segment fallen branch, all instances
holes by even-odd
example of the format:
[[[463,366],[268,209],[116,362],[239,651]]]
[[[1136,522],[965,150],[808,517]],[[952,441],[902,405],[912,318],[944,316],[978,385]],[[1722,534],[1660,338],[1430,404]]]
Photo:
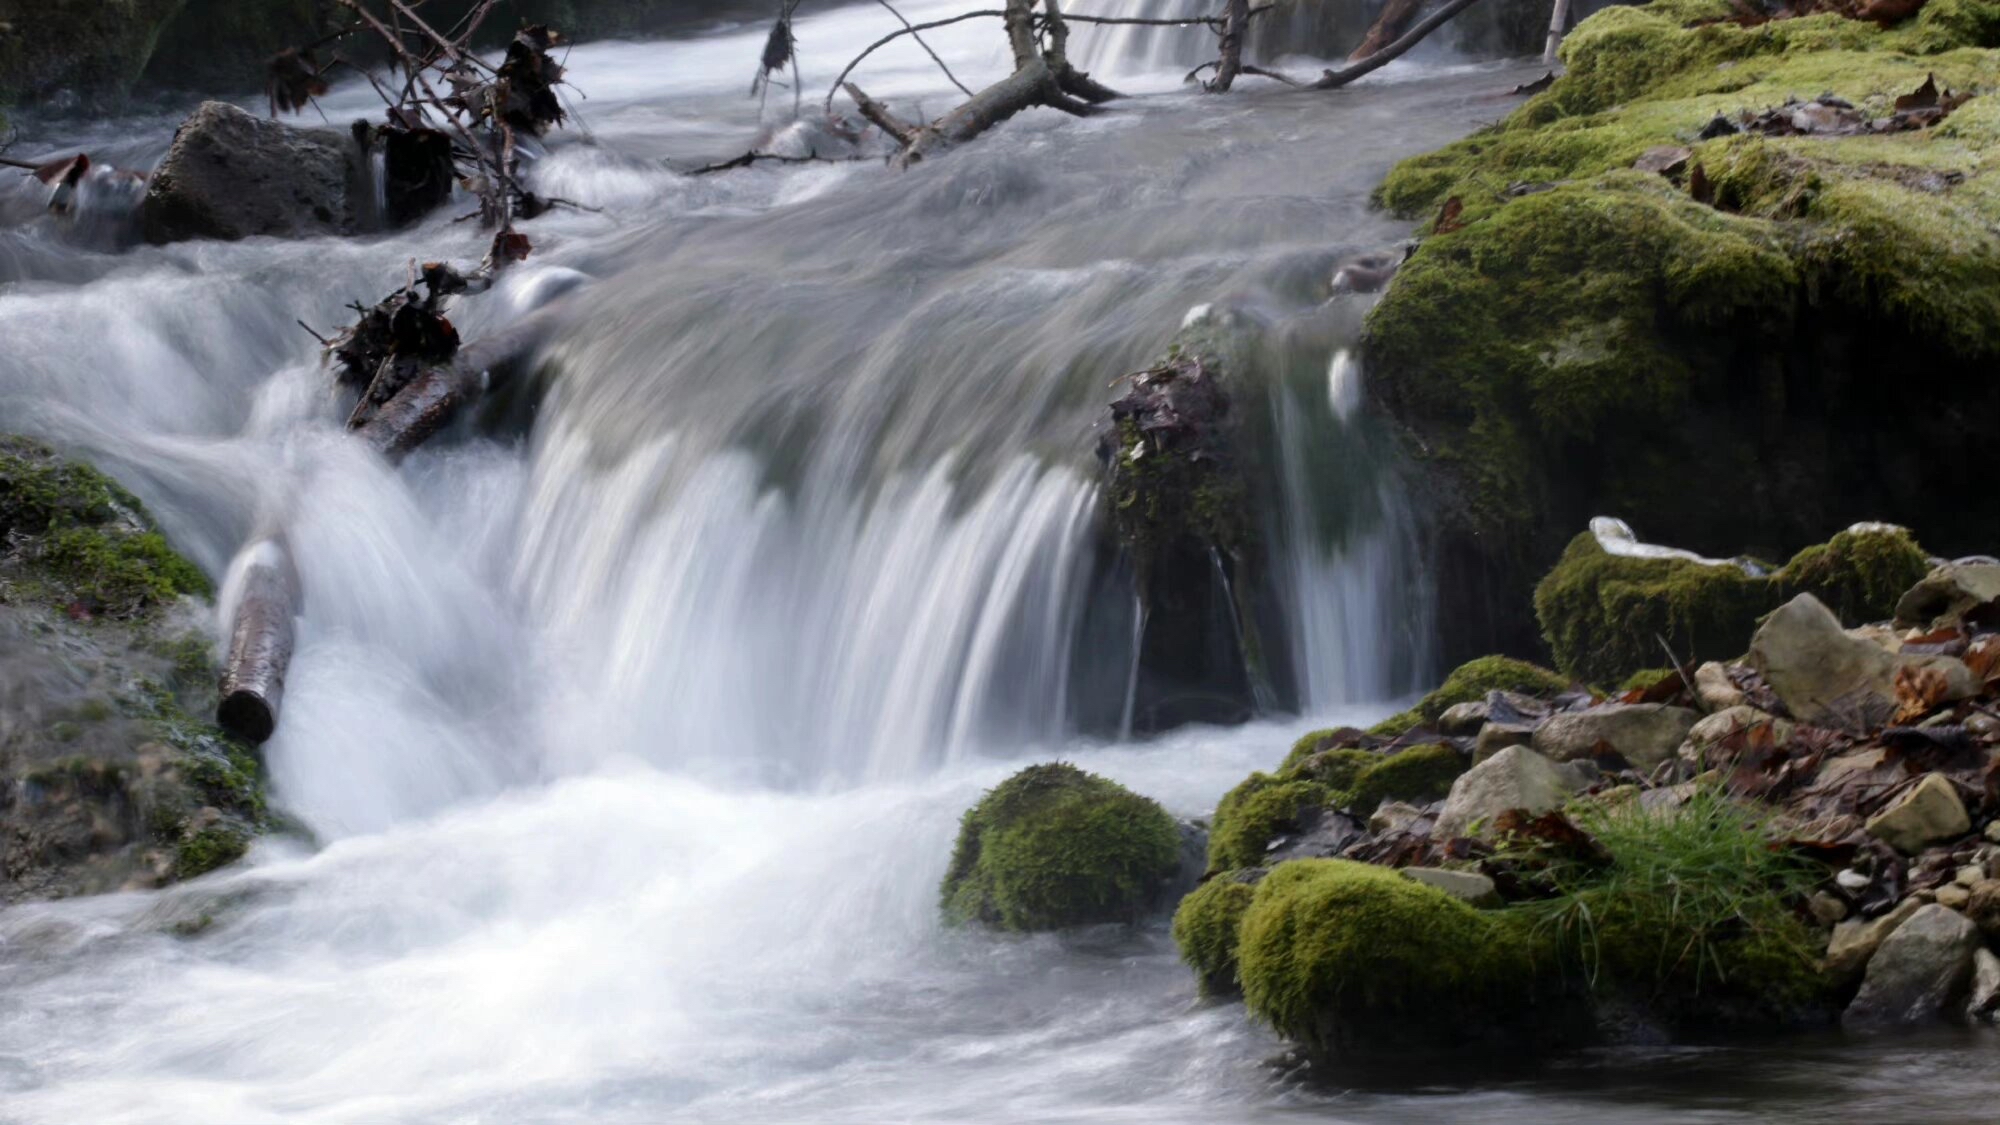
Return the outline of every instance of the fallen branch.
[[[847,78],[861,62],[877,50],[902,37],[979,18],[1005,18],[1008,12],[1001,10],[981,10],[964,13],[949,18],[912,25],[883,37],[868,46],[843,69],[831,84],[824,101],[825,107],[830,111],[835,93],[848,88]]]
[[[1390,0],[1365,36],[1363,40],[1348,57],[1348,62],[1356,62],[1372,56],[1403,33],[1421,9],[1423,0]]]
[[[805,156],[791,156],[751,150],[729,160],[712,163],[692,170],[685,174],[692,176],[708,175],[750,166],[756,163],[766,161],[789,164],[825,163],[832,164],[861,162],[872,158],[863,156],[837,157],[825,157],[814,154]]]
[[[963,84],[910,23],[908,19],[887,0],[875,0],[878,4],[903,24],[917,44],[928,54],[944,75],[952,84],[969,97],[973,95],[973,91]]]
[[[285,680],[294,645],[294,620],[300,601],[300,585],[286,540],[281,533],[252,543],[240,556],[240,587],[216,713],[217,723],[227,731],[258,745],[268,740],[275,731],[283,698]]]
[[[426,369],[384,404],[355,431],[358,437],[389,460],[398,461],[446,427],[462,409],[504,381],[547,340],[562,319],[566,302],[558,301],[519,320],[510,327],[460,348],[451,361]]]
[[[1363,77],[1405,53],[1426,37],[1480,0],[1449,0],[1451,1],[1418,23],[1400,37],[1366,58],[1338,71],[1326,70],[1318,80],[1310,83],[1310,88],[1318,90],[1336,89]]]

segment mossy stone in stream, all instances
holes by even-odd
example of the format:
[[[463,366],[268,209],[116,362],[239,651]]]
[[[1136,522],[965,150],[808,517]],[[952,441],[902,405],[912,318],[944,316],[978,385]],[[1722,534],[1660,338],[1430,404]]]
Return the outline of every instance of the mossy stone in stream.
[[[1459,751],[1443,743],[1409,747],[1381,757],[1359,773],[1350,786],[1335,798],[1341,806],[1365,817],[1386,801],[1406,801],[1422,804],[1447,796],[1455,779],[1468,770],[1470,764]]]
[[[91,612],[131,618],[184,596],[210,593],[208,580],[194,565],[171,549],[135,498],[94,468],[59,458],[53,451],[21,438],[0,438],[0,541],[16,539],[39,600],[60,604],[80,603]]]
[[[1027,767],[994,789],[964,814],[951,862],[940,891],[946,919],[955,923],[976,922],[1004,930],[1043,931],[1088,924],[1132,921],[1158,903],[1179,869],[1181,841],[1177,824],[1156,802],[1064,762]]]
[[[1173,917],[1172,932],[1184,962],[1196,972],[1204,996],[1226,996],[1238,993],[1237,950],[1241,921],[1255,895],[1255,881],[1262,873],[1253,869],[1225,874],[1211,878],[1183,898]]]
[[[1477,1041],[1502,1042],[1534,1023],[1545,987],[1546,960],[1532,929],[1500,913],[1480,911],[1438,889],[1407,879],[1393,870],[1349,861],[1312,859],[1281,863],[1259,882],[1240,924],[1236,958],[1245,999],[1251,1013],[1317,1060],[1332,1060],[1351,1053],[1446,1049]]]
[[[1253,773],[1222,798],[1211,821],[1208,848],[1208,868],[1213,873],[1261,865],[1272,840],[1292,828],[1306,811],[1329,804],[1334,793],[1326,784],[1296,776],[1276,775]]]

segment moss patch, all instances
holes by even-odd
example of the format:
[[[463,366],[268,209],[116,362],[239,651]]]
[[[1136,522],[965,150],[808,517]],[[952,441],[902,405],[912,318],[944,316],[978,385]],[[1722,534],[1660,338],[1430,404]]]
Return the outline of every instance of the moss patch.
[[[1241,921],[1255,895],[1254,883],[1231,875],[1212,878],[1183,898],[1173,918],[1172,932],[1184,962],[1196,972],[1204,995],[1215,996],[1235,995],[1240,989],[1237,970],[1237,949]]]
[[[1318,1059],[1353,1051],[1448,1047],[1483,1038],[1499,1038],[1532,1018],[1543,969],[1531,931],[1383,868],[1337,860],[1299,860],[1278,865],[1260,882],[1240,925],[1239,970],[1246,1003],[1253,1014]]]
[[[1356,777],[1351,786],[1337,797],[1341,805],[1365,816],[1385,801],[1408,801],[1422,804],[1441,798],[1448,793],[1454,780],[1468,769],[1469,765],[1456,749],[1446,745],[1433,744],[1408,748],[1378,759]]]
[[[1064,763],[1030,766],[994,789],[965,814],[940,895],[946,916],[952,923],[977,922],[1007,930],[1040,931],[1094,923],[1131,921],[1156,902],[1179,866],[1180,836],[1175,822],[1158,804],[1105,779]]]
[[[1294,827],[1305,812],[1329,804],[1334,792],[1322,783],[1298,777],[1274,776],[1259,772],[1251,775],[1222,798],[1212,819],[1208,845],[1208,866],[1212,873],[1261,865],[1273,839]]]
[[[1469,661],[1453,671],[1439,687],[1428,694],[1414,707],[1377,724],[1370,733],[1394,737],[1418,727],[1435,724],[1447,709],[1462,703],[1483,701],[1492,691],[1507,691],[1547,698],[1568,689],[1570,682],[1556,673],[1528,662],[1504,656],[1490,655]]]

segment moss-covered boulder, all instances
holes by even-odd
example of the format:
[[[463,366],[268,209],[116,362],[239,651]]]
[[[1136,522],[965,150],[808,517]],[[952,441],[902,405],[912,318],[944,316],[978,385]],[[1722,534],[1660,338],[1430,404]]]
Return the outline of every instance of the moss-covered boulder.
[[[1850,625],[1892,618],[1899,598],[1929,572],[1929,557],[1906,530],[1863,525],[1801,551],[1781,569],[1754,576],[1738,566],[1675,558],[1646,558],[1612,554],[1589,532],[1577,536],[1535,590],[1534,604],[1545,642],[1560,668],[1583,681],[1615,685],[1640,670],[1659,665],[1662,639],[1678,658],[1698,661],[1730,659],[1743,653],[1759,618],[1800,593],[1814,593]]]
[[[964,814],[949,868],[940,889],[946,919],[955,923],[976,922],[1004,930],[1043,931],[1097,923],[1129,922],[1163,903],[1180,868],[1181,840],[1177,822],[1155,802],[1064,762],[1028,767],[1002,783]]]
[[[1459,222],[1426,238],[1370,317],[1366,345],[1371,394],[1394,416],[1438,504],[1433,528],[1450,652],[1532,650],[1534,630],[1519,596],[1561,553],[1569,531],[1606,512],[1640,520],[1654,538],[1715,556],[1742,550],[1778,558],[1858,520],[1886,519],[1917,528],[1947,555],[1984,550],[1983,501],[1973,477],[1938,471],[1982,458],[1969,419],[2000,411],[2000,387],[1984,374],[2000,355],[2000,111],[1989,104],[2000,81],[1989,2],[1934,6],[1891,30],[1829,14],[1737,27],[1719,4],[1685,2],[1608,9],[1586,20],[1565,42],[1566,75],[1495,126],[1394,169],[1378,195],[1384,206],[1416,218],[1458,199]],[[1941,87],[1978,94],[1936,127],[1859,136],[1726,134],[1709,123],[1830,93],[1879,119],[1934,74]],[[1674,179],[1632,167],[1641,154],[1662,146],[1689,150]]]
[[[1454,780],[1468,769],[1470,764],[1460,752],[1449,745],[1429,744],[1405,748],[1379,758],[1358,774],[1350,786],[1336,796],[1336,801],[1342,807],[1365,817],[1385,801],[1402,801],[1422,804],[1441,799],[1449,793]]]
[[[1327,806],[1335,792],[1325,784],[1288,770],[1275,776],[1258,771],[1223,796],[1211,821],[1208,848],[1209,871],[1220,872],[1261,865],[1273,839],[1297,826],[1308,812]]]
[[[204,873],[241,856],[266,819],[256,753],[203,719],[215,707],[217,674],[210,639],[201,628],[208,582],[199,570],[169,547],[136,499],[98,471],[21,439],[0,438],[0,697],[7,699],[7,721],[0,724],[0,903],[160,884]]]
[[[1221,874],[1206,881],[1183,898],[1173,917],[1172,932],[1184,962],[1196,973],[1204,996],[1235,996],[1240,990],[1237,968],[1237,950],[1241,921],[1255,895],[1255,884],[1263,875],[1262,870],[1253,868]]]
[[[1557,1005],[1548,987],[1552,966],[1531,928],[1499,913],[1480,911],[1446,893],[1383,868],[1339,860],[1299,860],[1279,865],[1260,881],[1241,920],[1236,956],[1244,998],[1251,1012],[1317,1060],[1335,1060],[1359,1054],[1453,1049],[1474,1043],[1527,1046],[1555,1032]]]
[[[1417,728],[1435,725],[1448,709],[1461,703],[1482,701],[1493,691],[1512,692],[1544,698],[1560,693],[1570,687],[1570,680],[1556,673],[1528,662],[1503,656],[1491,655],[1473,659],[1456,668],[1439,687],[1422,698],[1417,705],[1376,725],[1369,733],[1393,737]]]

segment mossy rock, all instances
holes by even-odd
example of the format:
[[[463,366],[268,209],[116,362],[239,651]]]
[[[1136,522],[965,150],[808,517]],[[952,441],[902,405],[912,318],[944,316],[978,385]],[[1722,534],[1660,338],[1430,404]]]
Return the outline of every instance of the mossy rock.
[[[1890,618],[1900,596],[1929,572],[1928,556],[1907,532],[1900,529],[1846,530],[1825,543],[1804,549],[1774,575],[1752,576],[1736,565],[1714,565],[1683,559],[1635,558],[1609,554],[1589,532],[1577,536],[1535,591],[1535,607],[1545,640],[1559,667],[1585,681],[1612,684],[1659,662],[1662,638],[1677,658],[1696,661],[1733,659],[1745,650],[1759,618],[1800,593],[1813,593],[1850,625]]]
[[[945,915],[953,923],[976,922],[1004,930],[1043,931],[1097,923],[1130,922],[1159,904],[1179,869],[1181,842],[1177,823],[1156,802],[1064,762],[1027,767],[994,789],[965,814],[940,895]]]
[[[1469,768],[1470,763],[1453,747],[1441,743],[1410,747],[1379,758],[1359,773],[1350,786],[1337,797],[1338,804],[1364,817],[1386,801],[1405,801],[1424,804],[1446,796],[1455,780]]]
[[[76,602],[92,612],[127,617],[145,613],[185,595],[207,595],[212,588],[199,569],[171,549],[137,499],[94,468],[63,459],[45,447],[20,438],[0,437],[0,544],[12,544],[39,599],[62,607]]]
[[[1567,678],[1528,662],[1500,655],[1489,655],[1471,660],[1454,670],[1440,686],[1422,698],[1415,707],[1391,717],[1371,728],[1371,734],[1394,737],[1420,727],[1434,725],[1450,707],[1463,703],[1483,701],[1493,691],[1512,692],[1545,698],[1567,690],[1571,685]]]
[[[1351,788],[1363,773],[1384,759],[1382,753],[1349,746],[1317,750],[1300,758],[1295,748],[1294,757],[1288,757],[1278,774],[1286,778],[1299,778],[1320,783],[1335,791],[1343,791]]]
[[[1240,992],[1237,968],[1237,950],[1241,921],[1255,895],[1255,882],[1263,873],[1257,869],[1247,869],[1212,877],[1183,898],[1173,917],[1172,932],[1184,962],[1196,973],[1204,996],[1230,996]]]
[[[1274,776],[1260,772],[1251,775],[1222,798],[1211,821],[1208,848],[1208,866],[1211,873],[1260,866],[1274,838],[1294,828],[1305,813],[1326,806],[1333,800],[1334,792],[1325,784],[1298,776]]]
[[[1343,860],[1297,860],[1277,865],[1259,884],[1241,921],[1237,960],[1245,1002],[1253,1014],[1318,1061],[1383,1051],[1446,1050],[1477,1042],[1524,1045],[1536,1039],[1539,1024],[1550,1016],[1547,956],[1532,930],[1499,912],[1482,912],[1439,890],[1404,878],[1393,870]]]
[[[1425,238],[1369,318],[1365,347],[1371,394],[1392,414],[1430,495],[1448,657],[1495,646],[1527,652],[1535,632],[1520,594],[1560,556],[1570,530],[1607,511],[1640,520],[1656,538],[1711,555],[1792,550],[1860,519],[1915,525],[1946,555],[1990,550],[1982,496],[1971,478],[1939,479],[1934,465],[1978,462],[1984,454],[1963,419],[2000,413],[2000,387],[1986,375],[2000,355],[2000,159],[2000,50],[1994,50],[2000,7],[1989,0],[1936,4],[1889,30],[1830,14],[1738,27],[1706,0],[1607,9],[1588,18],[1565,40],[1566,75],[1493,127],[1395,167],[1377,197],[1400,215],[1428,217],[1456,197],[1463,226]],[[1934,74],[1939,86],[1979,94],[1934,129],[1866,136],[1700,136],[1708,121],[1832,92],[1877,118]],[[1690,182],[1633,170],[1636,157],[1657,146],[1686,147],[1708,190],[1696,200]]]

